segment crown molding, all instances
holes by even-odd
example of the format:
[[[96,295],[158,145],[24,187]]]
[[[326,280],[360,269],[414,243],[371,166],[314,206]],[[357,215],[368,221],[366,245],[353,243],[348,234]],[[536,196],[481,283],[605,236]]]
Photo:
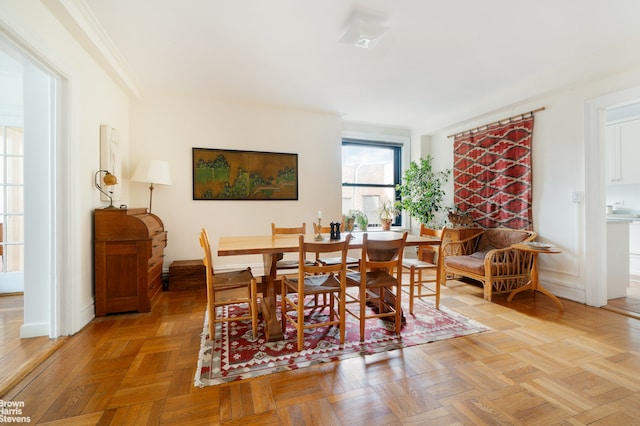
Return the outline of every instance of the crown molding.
[[[130,96],[139,97],[139,90],[134,76],[129,66],[115,46],[110,38],[84,0],[49,0],[44,3],[47,7],[76,40],[122,89]]]

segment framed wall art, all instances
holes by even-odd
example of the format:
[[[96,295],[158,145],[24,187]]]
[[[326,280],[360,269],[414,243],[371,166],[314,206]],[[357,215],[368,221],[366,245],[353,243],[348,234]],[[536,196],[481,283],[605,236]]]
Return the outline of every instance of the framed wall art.
[[[199,148],[192,148],[193,189],[193,200],[298,200],[298,154]]]
[[[107,125],[100,124],[100,145],[101,149],[100,158],[100,166],[101,170],[107,170],[119,180],[122,178],[122,157],[120,143],[120,134],[118,130]],[[122,200],[122,185],[112,185],[109,189],[112,193],[112,200]],[[105,194],[101,194],[101,200],[106,201],[111,201]]]

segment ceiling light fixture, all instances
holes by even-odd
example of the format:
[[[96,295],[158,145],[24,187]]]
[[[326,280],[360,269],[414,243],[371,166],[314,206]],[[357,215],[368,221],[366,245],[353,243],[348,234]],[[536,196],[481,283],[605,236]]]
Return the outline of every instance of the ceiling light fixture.
[[[384,24],[384,17],[377,15],[359,11],[352,11],[347,19],[343,28],[344,32],[340,39],[341,43],[358,47],[369,49],[373,48],[380,40],[389,27]]]

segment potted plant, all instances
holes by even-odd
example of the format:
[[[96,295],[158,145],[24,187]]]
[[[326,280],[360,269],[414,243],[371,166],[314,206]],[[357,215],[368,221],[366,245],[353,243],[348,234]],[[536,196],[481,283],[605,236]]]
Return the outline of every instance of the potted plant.
[[[449,222],[452,226],[456,228],[461,227],[469,227],[473,225],[473,218],[467,214],[462,212],[458,207],[454,206],[446,209],[448,213],[447,216]]]
[[[366,231],[368,226],[368,218],[365,213],[360,210],[350,210],[345,214],[343,216],[343,221],[345,228],[345,232],[351,232],[353,229],[353,225],[357,224],[361,231]]]
[[[451,174],[451,170],[447,169],[440,171],[434,171],[432,164],[432,157],[428,154],[427,156],[411,163],[404,173],[402,183],[397,186],[400,196],[400,200],[396,204],[400,209],[404,210],[412,217],[429,227],[435,227],[434,221],[436,214],[443,208],[443,204],[445,193],[443,187],[448,180]]]
[[[346,232],[350,233],[353,231],[355,222],[355,218],[352,214],[352,210],[351,210],[347,213],[342,215],[342,217],[343,231]]]
[[[393,202],[389,198],[385,198],[382,202],[378,210],[378,214],[381,222],[382,230],[390,230],[391,225],[395,218],[400,212],[400,211]]]

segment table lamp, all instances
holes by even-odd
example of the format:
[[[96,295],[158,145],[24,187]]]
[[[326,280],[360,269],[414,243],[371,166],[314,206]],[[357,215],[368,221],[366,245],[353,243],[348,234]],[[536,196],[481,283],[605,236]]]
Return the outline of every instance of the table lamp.
[[[107,192],[101,188],[103,187],[99,183],[99,177],[100,173],[105,173],[105,174],[102,180],[105,186],[110,186],[118,184],[116,176],[112,174],[107,170],[100,170],[95,173],[94,179],[96,188],[103,194],[108,197],[110,201],[110,205],[105,208],[110,209],[115,208],[113,205],[113,200],[112,196],[114,192],[110,190]]]
[[[149,189],[150,193],[149,204],[149,214],[152,210],[152,195],[154,188],[154,184],[168,185],[172,184],[168,162],[159,160],[141,160],[131,178],[132,181],[137,182],[144,182],[150,184]]]

